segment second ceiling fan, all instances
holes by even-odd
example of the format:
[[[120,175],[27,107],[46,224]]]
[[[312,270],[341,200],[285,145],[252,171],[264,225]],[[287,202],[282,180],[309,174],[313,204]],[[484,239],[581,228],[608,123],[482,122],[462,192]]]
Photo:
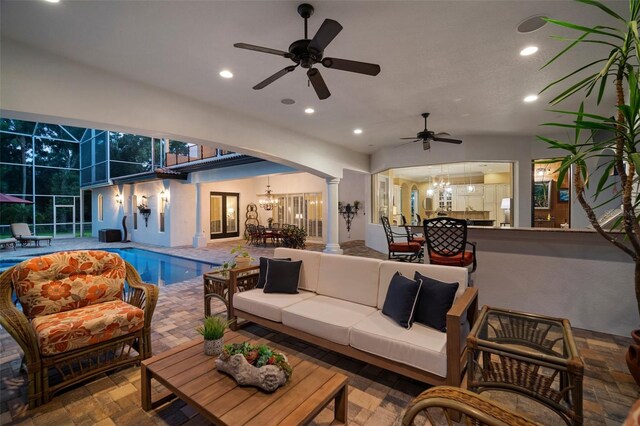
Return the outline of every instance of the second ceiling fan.
[[[289,47],[288,52],[244,43],[235,43],[234,47],[282,56],[292,60],[295,64],[286,67],[254,86],[253,89],[260,90],[287,74],[293,71],[299,66],[308,69],[307,76],[317,95],[321,99],[327,99],[331,94],[318,69],[313,67],[320,62],[324,67],[334,69],[374,76],[380,72],[380,65],[336,58],[323,57],[324,50],[343,28],[337,21],[326,18],[313,38],[309,40],[307,29],[307,21],[314,11],[314,7],[306,3],[298,6],[297,12],[304,20],[304,39],[294,41]]]
[[[423,150],[429,150],[433,141],[438,142],[442,142],[456,144],[461,144],[462,140],[443,137],[444,136],[449,136],[449,134],[444,132],[436,133],[432,131],[427,129],[427,119],[430,114],[427,112],[420,114],[424,118],[425,126],[423,131],[417,133],[416,137],[412,137],[400,138],[404,140],[413,139],[411,142],[415,142],[422,141],[423,145]]]

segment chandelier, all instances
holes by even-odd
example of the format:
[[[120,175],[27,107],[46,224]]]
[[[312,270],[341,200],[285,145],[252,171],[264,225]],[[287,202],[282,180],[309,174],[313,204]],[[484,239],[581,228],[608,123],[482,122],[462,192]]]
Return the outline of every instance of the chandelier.
[[[268,178],[268,183],[266,187],[266,191],[263,197],[259,199],[259,205],[264,209],[268,211],[272,210],[279,202],[278,198],[274,197],[270,188],[269,177]]]

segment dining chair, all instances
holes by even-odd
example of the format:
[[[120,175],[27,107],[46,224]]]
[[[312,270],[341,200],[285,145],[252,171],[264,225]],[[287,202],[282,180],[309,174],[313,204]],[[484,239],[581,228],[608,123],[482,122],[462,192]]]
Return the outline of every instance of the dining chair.
[[[425,219],[423,224],[428,256],[431,264],[450,266],[458,266],[468,268],[471,274],[477,269],[476,247],[476,243],[467,240],[467,224],[466,220],[450,218],[451,217],[439,217],[432,219]],[[470,245],[470,251],[466,248]]]
[[[406,261],[411,262],[416,261],[421,261],[423,257],[423,247],[419,242],[411,241],[410,237],[408,233],[394,233],[389,222],[388,217],[382,215],[381,219],[388,245],[388,258],[391,260]],[[395,241],[395,237],[406,239],[406,241]]]

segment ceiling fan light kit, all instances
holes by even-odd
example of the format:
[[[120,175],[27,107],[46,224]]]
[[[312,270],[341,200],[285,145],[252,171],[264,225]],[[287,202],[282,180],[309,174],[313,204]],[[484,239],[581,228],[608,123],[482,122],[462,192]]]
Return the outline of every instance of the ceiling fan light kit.
[[[304,20],[304,39],[294,41],[289,47],[288,52],[244,43],[235,43],[234,47],[281,56],[292,60],[295,64],[286,67],[254,86],[253,90],[260,90],[293,71],[299,66],[308,70],[306,75],[320,100],[325,99],[332,96],[319,70],[313,66],[320,63],[326,68],[334,69],[368,75],[375,76],[380,72],[380,65],[336,58],[323,57],[325,48],[330,44],[343,28],[338,22],[330,19],[325,19],[312,40],[308,38],[308,18],[314,14],[314,7],[305,3],[299,5],[297,9],[298,13]]]

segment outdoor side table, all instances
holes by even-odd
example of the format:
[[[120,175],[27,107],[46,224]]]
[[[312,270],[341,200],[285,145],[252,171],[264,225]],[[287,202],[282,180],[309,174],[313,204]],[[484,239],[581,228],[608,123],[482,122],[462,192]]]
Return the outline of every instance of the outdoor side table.
[[[489,390],[508,391],[525,395],[541,403],[556,413],[569,425],[583,425],[583,381],[584,365],[578,353],[568,320],[484,306],[477,321],[467,338],[468,358],[468,389],[477,393]]]
[[[241,292],[255,288],[257,284],[259,275],[259,266],[254,265],[244,268],[240,268],[224,271],[214,271],[203,274],[204,294],[204,309],[205,317],[211,316],[211,299],[216,298],[222,301],[225,305],[227,309],[227,320],[233,319],[233,307],[231,301],[235,292]]]

